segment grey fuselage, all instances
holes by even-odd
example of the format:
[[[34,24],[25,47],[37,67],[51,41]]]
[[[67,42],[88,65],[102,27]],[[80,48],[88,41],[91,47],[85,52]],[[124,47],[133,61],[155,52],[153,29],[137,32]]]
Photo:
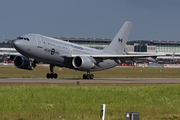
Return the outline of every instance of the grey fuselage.
[[[32,58],[37,61],[42,62],[49,63],[47,64],[52,64],[59,67],[66,67],[72,69],[83,71],[87,71],[85,70],[78,69],[74,67],[72,62],[73,58],[71,55],[75,55],[74,54],[78,56],[89,55],[93,54],[94,55],[113,54],[114,53],[109,53],[102,51],[104,50],[99,50],[83,46],[57,39],[41,35],[37,34],[26,34],[21,36],[21,37],[26,38],[28,38],[28,40],[24,40],[18,39],[14,41],[14,46],[19,53],[28,58]],[[99,58],[101,62],[99,62],[99,64],[94,66],[90,71],[96,71],[111,68],[117,66],[115,65],[119,65],[113,60],[109,59],[104,60]]]

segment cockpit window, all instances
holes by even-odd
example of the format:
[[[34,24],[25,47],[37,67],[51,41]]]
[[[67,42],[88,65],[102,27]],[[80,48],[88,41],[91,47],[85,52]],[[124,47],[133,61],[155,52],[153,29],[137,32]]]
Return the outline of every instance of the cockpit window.
[[[20,40],[24,40],[29,41],[29,38],[19,37],[16,39]]]
[[[16,39],[20,40],[21,39],[25,39],[23,37],[19,37]]]
[[[29,41],[29,39],[27,38],[25,38],[23,39]]]

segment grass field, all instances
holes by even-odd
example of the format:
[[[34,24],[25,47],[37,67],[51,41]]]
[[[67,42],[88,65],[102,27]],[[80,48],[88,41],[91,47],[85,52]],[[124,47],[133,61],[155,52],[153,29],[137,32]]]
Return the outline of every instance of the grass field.
[[[113,68],[101,71],[93,72],[92,73],[94,74],[95,78],[180,78],[180,69],[178,68],[138,68],[135,70],[134,71],[133,67],[117,67]],[[45,78],[47,73],[49,73],[49,67],[42,67],[38,66],[32,71],[25,70],[11,67],[0,67],[0,78]],[[82,75],[87,72],[85,72],[77,71],[65,68],[62,70],[59,69],[61,68],[55,67],[54,72],[58,74],[58,78],[82,78]]]
[[[168,119],[179,120],[180,118],[180,84],[150,84],[146,85],[142,84],[109,84],[111,85],[103,84],[82,84],[78,86],[74,84],[23,84],[25,85],[17,84],[0,84],[0,119],[3,120],[100,120],[100,108],[102,104],[106,104],[106,111],[105,120],[125,120],[125,112],[139,112],[141,120]]]
[[[81,84],[79,87],[75,84],[0,84],[0,119],[5,120],[100,120],[100,109],[102,104],[106,104],[106,113],[105,120],[125,120],[125,112],[140,112],[140,120],[155,120],[153,119],[162,120],[169,120],[167,119],[176,120],[180,120],[180,84]],[[134,70],[130,67],[116,67],[111,69],[92,73],[97,77],[95,78],[180,78],[180,69],[176,68],[138,68]],[[39,66],[32,71],[29,71],[16,68],[8,67],[0,67],[0,78],[45,78],[46,74],[50,72],[48,67],[39,67]],[[85,73],[64,68],[61,70],[56,67],[54,72],[58,73],[59,78],[81,78],[83,73]]]

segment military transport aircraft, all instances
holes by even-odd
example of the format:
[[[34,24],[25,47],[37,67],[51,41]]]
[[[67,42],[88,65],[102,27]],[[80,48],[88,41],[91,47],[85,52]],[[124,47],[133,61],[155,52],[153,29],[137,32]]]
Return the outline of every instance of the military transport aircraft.
[[[126,43],[127,42],[130,31],[132,24],[131,22],[126,21],[121,28],[117,34],[111,42],[105,49],[101,50],[99,50],[79,45],[72,43],[41,35],[37,34],[26,34],[19,37],[13,42],[15,49],[21,54],[17,55],[11,55],[10,58],[14,60],[14,65],[18,68],[30,70],[33,70],[37,63],[42,62],[49,64],[50,64],[50,73],[47,73],[46,77],[49,78],[58,78],[57,74],[53,72],[53,68],[56,66],[61,67],[65,67],[76,70],[82,71],[86,71],[88,73],[83,75],[83,79],[93,79],[94,75],[89,73],[92,72],[102,70],[114,67],[128,60],[134,61],[140,59],[150,59],[154,60],[158,55],[123,55]]]

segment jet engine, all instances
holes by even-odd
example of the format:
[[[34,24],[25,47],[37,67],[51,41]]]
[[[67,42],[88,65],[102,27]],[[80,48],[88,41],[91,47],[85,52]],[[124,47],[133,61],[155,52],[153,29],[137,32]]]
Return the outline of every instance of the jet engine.
[[[82,56],[78,56],[74,58],[73,57],[72,63],[74,67],[80,70],[89,70],[95,66],[93,62],[92,62],[90,58]]]
[[[22,56],[16,56],[14,59],[14,65],[18,68],[30,70],[30,62],[26,57]],[[34,67],[34,66],[33,65],[33,67]]]

